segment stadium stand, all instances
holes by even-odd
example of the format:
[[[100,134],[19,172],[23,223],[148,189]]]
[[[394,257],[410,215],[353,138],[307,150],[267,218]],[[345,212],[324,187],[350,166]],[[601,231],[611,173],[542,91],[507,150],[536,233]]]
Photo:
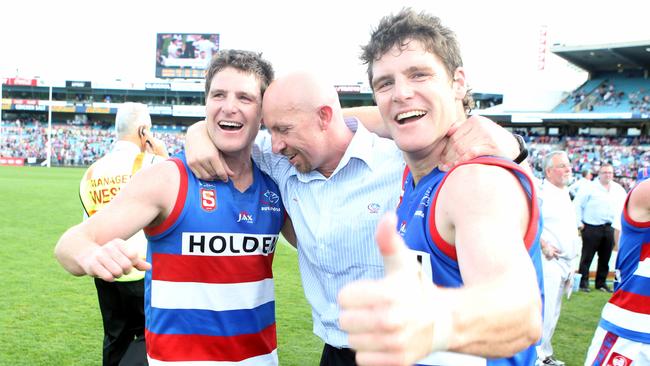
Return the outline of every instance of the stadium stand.
[[[632,186],[638,168],[650,164],[646,157],[650,155],[650,79],[650,41],[596,46],[553,46],[550,51],[589,73],[588,78],[581,86],[570,92],[551,110],[519,112],[515,107],[506,111],[501,104],[504,98],[501,94],[474,92],[478,113],[484,114],[509,129],[527,137],[531,150],[530,159],[536,174],[541,175],[541,163],[546,153],[555,149],[562,149],[568,152],[576,174],[583,169],[595,170],[605,160],[614,164],[616,177],[626,188]],[[156,137],[164,140],[171,155],[182,148],[185,128],[204,116],[202,81],[161,79],[150,83],[136,84],[119,81],[111,83],[94,83],[90,81],[69,81],[47,85],[40,79],[7,78],[2,84],[2,120],[0,124],[0,157],[18,157],[21,164],[41,164],[46,158],[48,109],[51,105],[52,137],[52,164],[66,166],[86,166],[109,149],[112,142],[112,126],[118,103],[129,101],[141,102],[149,105]],[[371,90],[361,85],[336,85],[343,106],[373,105]],[[52,102],[48,99],[52,87]]]

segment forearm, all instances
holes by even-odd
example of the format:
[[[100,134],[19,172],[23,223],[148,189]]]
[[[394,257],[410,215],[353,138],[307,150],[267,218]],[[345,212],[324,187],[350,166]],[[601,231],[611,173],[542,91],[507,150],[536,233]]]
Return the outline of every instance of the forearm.
[[[60,238],[55,248],[55,255],[58,261],[67,271],[76,276],[81,276],[87,274],[82,264],[85,256],[100,245],[95,242],[77,225],[67,230]]]
[[[453,308],[453,326],[449,343],[449,351],[465,353],[497,358],[511,356],[535,343],[541,335],[542,321],[541,299],[537,285],[531,286],[520,279],[510,280],[504,279],[484,285],[445,290],[451,304],[455,304]]]
[[[390,138],[390,134],[383,121],[383,119],[376,106],[361,106],[342,109],[345,117],[355,117],[370,131],[382,137]]]

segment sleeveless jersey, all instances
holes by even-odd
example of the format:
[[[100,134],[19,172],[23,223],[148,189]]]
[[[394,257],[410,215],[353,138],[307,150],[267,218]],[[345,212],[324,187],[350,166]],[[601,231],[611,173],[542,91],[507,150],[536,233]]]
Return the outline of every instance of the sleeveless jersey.
[[[410,172],[405,171],[403,186],[404,192],[397,210],[398,222],[397,229],[410,249],[414,251],[425,275],[430,277],[437,286],[451,288],[461,287],[463,283],[457,260],[455,247],[443,240],[435,227],[435,207],[438,194],[448,175],[436,168],[413,187],[413,178]],[[526,173],[517,165],[504,159],[492,157],[482,157],[457,165],[478,164],[498,166],[509,170],[516,176],[528,195],[530,202],[531,217],[524,241],[536,271],[540,293],[543,297],[543,283],[540,240],[542,225],[534,185]],[[417,365],[462,365],[466,366],[483,365],[510,365],[533,365],[536,359],[535,345],[528,348],[508,359],[487,359],[470,355],[465,355],[449,352],[437,352],[420,361]]]
[[[168,218],[158,226],[144,229],[150,241],[147,259],[152,265],[145,278],[145,337],[150,366],[175,361],[182,362],[203,361],[232,366],[277,365],[274,283],[272,273],[272,262],[279,231],[284,223],[285,213],[276,184],[253,163],[253,184],[244,192],[240,192],[229,182],[208,182],[197,179],[186,165],[184,152],[171,159],[180,171],[180,187],[174,207]]]
[[[112,151],[92,164],[86,171],[80,183],[80,199],[86,216],[90,217],[109,203],[119,192],[122,187],[127,184],[131,177],[140,169],[163,159],[151,153],[141,152],[135,144],[125,141],[117,141]],[[136,249],[143,259],[146,254],[146,245],[147,241],[143,232],[140,231],[127,240],[128,244]],[[120,277],[115,281],[126,282],[140,280],[146,276],[144,272],[133,268],[130,273]]]
[[[622,229],[619,244],[619,250],[616,262],[616,279],[613,295],[603,309],[599,325],[606,330],[626,339],[650,345],[650,222],[636,222],[629,215],[626,202],[622,215]]]

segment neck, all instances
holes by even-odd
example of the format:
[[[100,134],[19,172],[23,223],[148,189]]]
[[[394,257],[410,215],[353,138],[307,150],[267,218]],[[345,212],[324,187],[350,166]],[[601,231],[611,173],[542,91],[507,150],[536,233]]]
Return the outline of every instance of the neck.
[[[415,152],[404,152],[404,157],[413,177],[414,184],[417,184],[425,176],[432,172],[441,162],[441,154],[442,150],[440,144],[444,143],[443,139],[447,139],[444,137],[426,148]]]
[[[231,179],[235,188],[242,192],[246,190],[253,182],[252,165],[251,155],[249,151],[248,153],[243,153],[231,154],[221,153],[226,164],[233,173],[228,179]]]
[[[145,151],[145,149],[139,137],[135,136],[125,136],[121,138],[120,137],[119,141],[127,141],[132,143],[139,147],[141,152]]]
[[[354,134],[348,127],[344,125],[343,128],[335,129],[330,129],[331,133],[327,136],[328,146],[328,157],[324,163],[319,167],[317,169],[324,177],[329,178],[335,171],[342,159],[354,136]]]

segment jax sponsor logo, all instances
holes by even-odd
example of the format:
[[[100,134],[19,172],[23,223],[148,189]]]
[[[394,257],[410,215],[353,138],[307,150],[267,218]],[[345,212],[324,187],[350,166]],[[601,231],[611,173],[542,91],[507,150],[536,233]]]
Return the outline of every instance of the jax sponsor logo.
[[[368,204],[367,208],[368,208],[369,213],[376,214],[374,213],[378,213],[381,207],[379,204],[373,202],[373,203]]]
[[[252,224],[253,222],[253,216],[246,211],[240,211],[238,217],[237,222],[244,222]]]
[[[260,209],[262,211],[281,212],[281,208],[277,207],[280,199],[279,195],[273,191],[267,190],[262,196],[260,202],[262,205]]]
[[[191,232],[186,232],[182,234],[182,255],[220,256],[266,255],[274,253],[279,235],[250,234],[234,233],[213,233]]]

